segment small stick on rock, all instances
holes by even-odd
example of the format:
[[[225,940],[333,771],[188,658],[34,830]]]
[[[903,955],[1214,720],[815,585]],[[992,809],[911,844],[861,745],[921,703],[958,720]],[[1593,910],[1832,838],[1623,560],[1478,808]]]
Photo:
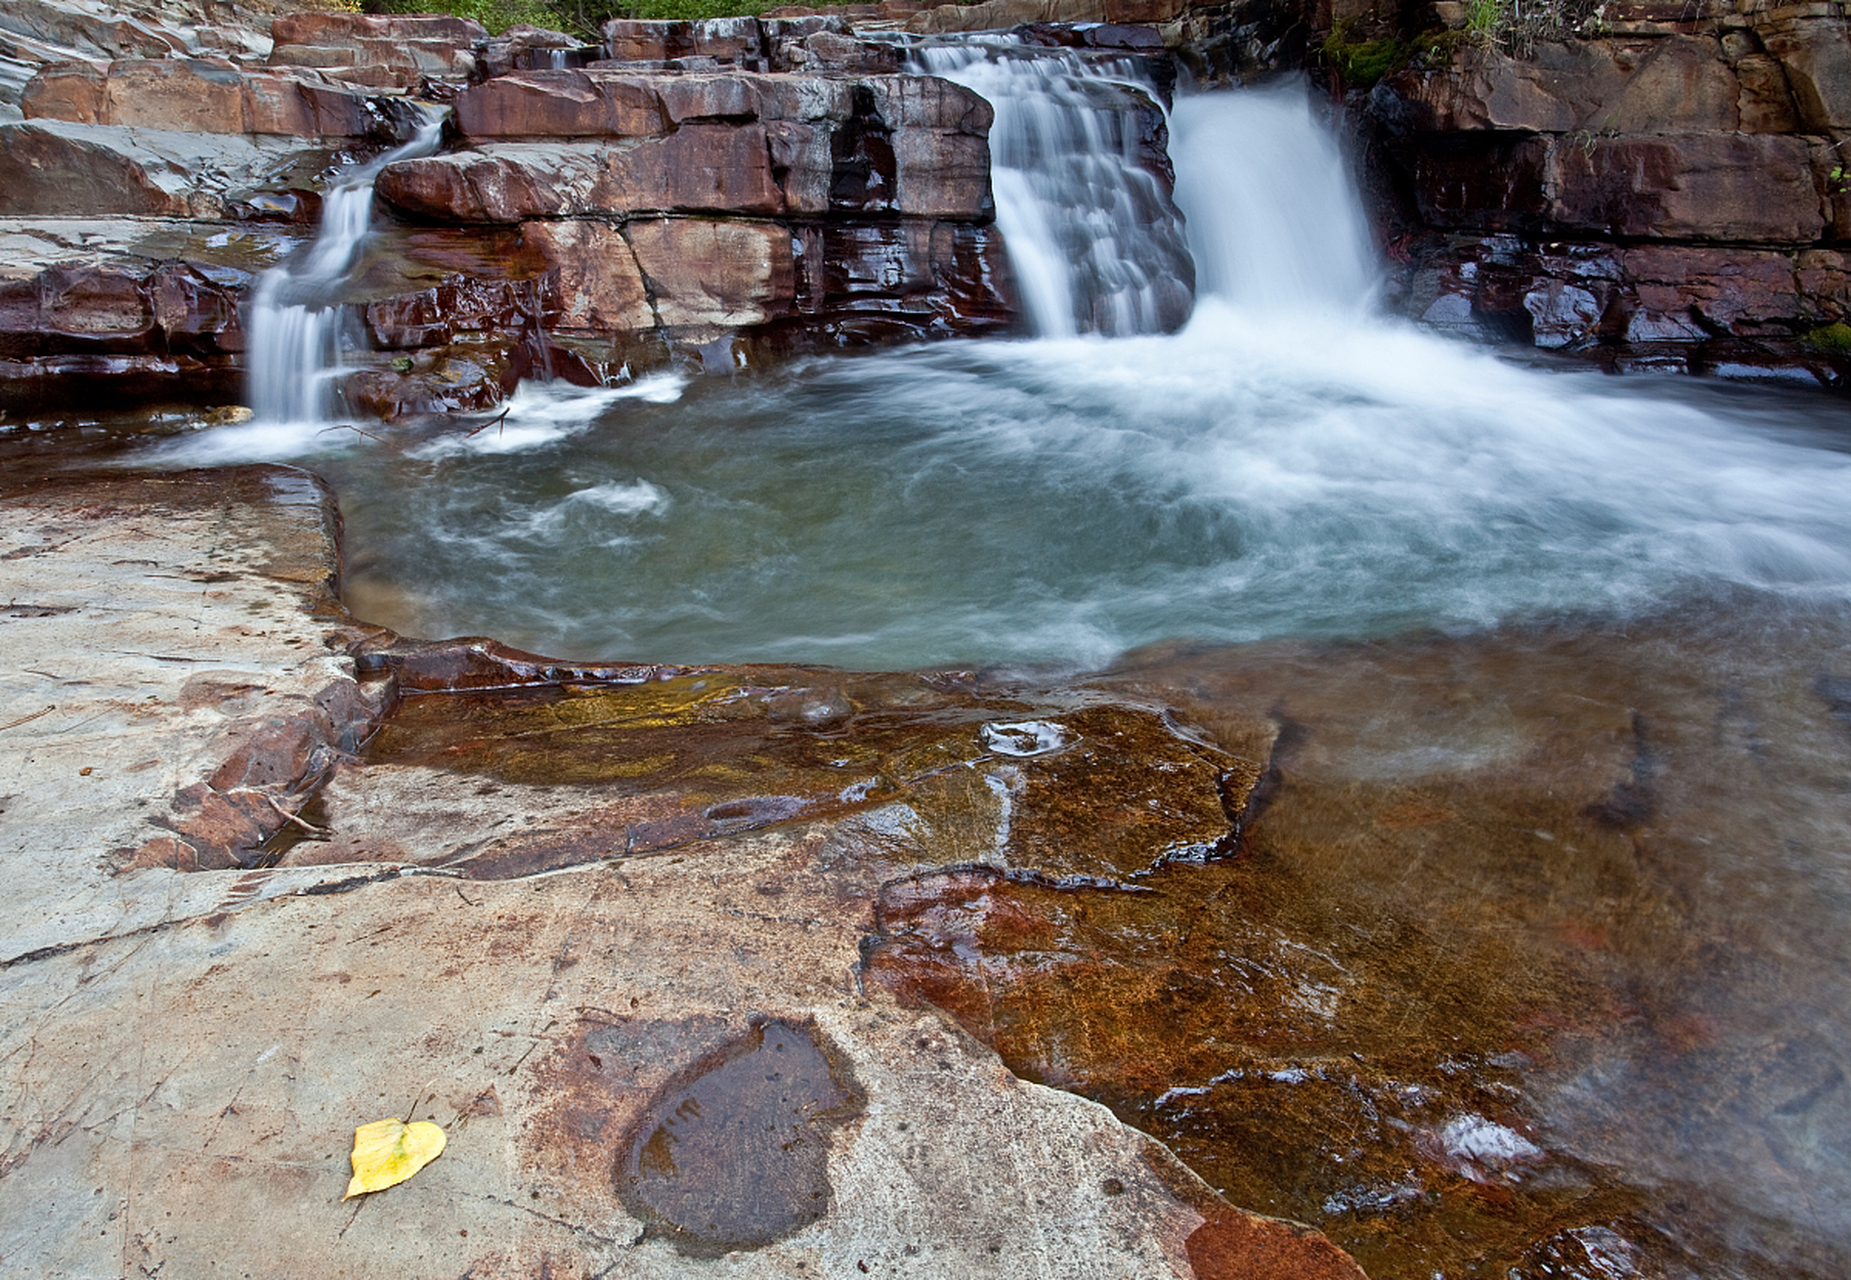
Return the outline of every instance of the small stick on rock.
[[[331,834],[329,829],[319,828],[302,819],[296,814],[285,809],[272,797],[264,795],[264,799],[282,816],[288,821],[295,824],[314,835],[326,838]]]

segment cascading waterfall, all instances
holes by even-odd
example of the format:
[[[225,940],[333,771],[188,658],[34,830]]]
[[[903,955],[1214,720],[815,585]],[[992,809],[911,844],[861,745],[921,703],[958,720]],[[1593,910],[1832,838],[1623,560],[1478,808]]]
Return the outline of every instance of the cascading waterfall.
[[[1139,136],[1157,97],[1135,58],[1032,45],[998,37],[919,46],[914,55],[926,70],[981,94],[996,110],[990,139],[996,212],[1022,306],[1036,336],[1061,337],[1084,333],[1121,336],[1165,331],[1177,327],[1189,312],[1192,272],[1180,218],[1150,165],[1162,141]]]
[[[1177,173],[1175,197],[1188,219],[1198,298],[1214,298],[1244,312],[1276,318],[1310,312],[1347,312],[1360,318],[1375,302],[1380,273],[1369,230],[1332,134],[1314,115],[1301,87],[1193,95],[1179,100],[1174,111],[1171,150]]]
[[[248,386],[255,419],[264,424],[316,423],[328,420],[342,368],[343,309],[338,296],[369,232],[374,182],[379,172],[393,162],[434,153],[439,144],[443,120],[436,116],[423,122],[412,140],[346,173],[326,192],[318,235],[305,253],[261,275],[253,291],[249,317]]]

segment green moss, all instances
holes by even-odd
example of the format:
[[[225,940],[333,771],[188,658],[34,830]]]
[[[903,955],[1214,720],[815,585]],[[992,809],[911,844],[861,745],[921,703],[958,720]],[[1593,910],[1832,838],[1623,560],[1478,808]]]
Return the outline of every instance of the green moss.
[[[1803,335],[1801,341],[1810,348],[1823,354],[1845,357],[1851,355],[1851,324],[1840,321],[1811,330]]]
[[[1361,40],[1351,39],[1349,22],[1339,22],[1322,44],[1322,51],[1327,62],[1337,73],[1344,86],[1350,88],[1369,88],[1389,73],[1407,64],[1414,47],[1392,36]]]

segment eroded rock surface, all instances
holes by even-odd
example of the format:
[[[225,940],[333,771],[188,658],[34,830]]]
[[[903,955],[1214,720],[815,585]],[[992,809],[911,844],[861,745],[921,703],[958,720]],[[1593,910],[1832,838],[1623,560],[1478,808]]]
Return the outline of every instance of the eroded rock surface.
[[[0,615],[8,661],[0,719],[9,766],[0,829],[17,917],[8,923],[5,961],[98,934],[147,927],[163,918],[154,868],[232,868],[254,864],[260,848],[320,786],[335,759],[358,748],[380,714],[378,700],[359,682],[348,648],[362,636],[337,605],[338,565],[331,498],[316,479],[290,467],[255,467],[236,471],[39,484],[0,497],[7,603]]]
[[[11,1103],[0,1126],[0,1177],[38,1210],[0,1222],[0,1252],[33,1273],[84,1276],[233,1266],[265,1275],[765,1275],[1360,1276],[1317,1231],[1235,1210],[1158,1145],[1086,1100],[1022,1081],[936,1010],[905,1007],[859,977],[883,879],[955,860],[1042,885],[1066,884],[1073,858],[1207,858],[1255,771],[1142,699],[987,688],[969,676],[868,676],[800,669],[697,670],[553,664],[485,642],[415,643],[361,631],[335,609],[331,509],[310,478],[281,467],[40,485],[0,502],[20,589],[3,620],[12,671],[0,731],[18,763],[0,820],[10,887],[0,979],[0,1077]],[[392,1113],[445,1125],[446,1153],[406,1184],[343,1204],[352,1129]],[[610,843],[625,830],[610,812],[638,799],[684,817],[654,852]],[[275,866],[244,823],[266,808],[306,838]],[[223,807],[232,866],[205,856],[193,802]],[[383,737],[360,677],[406,698]],[[306,810],[300,802],[336,757],[350,761],[347,781]],[[515,865],[513,854],[564,840],[577,856]],[[1099,826],[1060,817],[1069,802],[1100,807]],[[152,829],[134,857],[111,856]]]

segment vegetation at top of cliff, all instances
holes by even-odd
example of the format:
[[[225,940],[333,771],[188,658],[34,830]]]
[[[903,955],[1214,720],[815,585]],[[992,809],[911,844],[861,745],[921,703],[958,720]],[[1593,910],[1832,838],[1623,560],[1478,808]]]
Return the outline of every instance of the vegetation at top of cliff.
[[[781,0],[360,0],[363,12],[379,14],[409,14],[444,13],[480,22],[492,34],[500,34],[512,25],[525,24],[566,32],[590,43],[597,41],[602,23],[615,17],[660,20],[689,20],[755,14]]]
[[[1602,0],[1507,0],[1465,0],[1465,30],[1467,35],[1485,43],[1493,44],[1516,58],[1530,58],[1539,43],[1564,41],[1576,36],[1590,36],[1600,34]]]
[[[1537,44],[1599,34],[1601,0],[1464,0],[1449,30],[1430,30],[1411,35],[1388,24],[1353,18],[1338,20],[1320,46],[1323,59],[1347,89],[1368,89],[1385,76],[1406,67],[1438,67],[1450,62],[1462,44],[1490,45],[1520,59],[1533,56]]]

